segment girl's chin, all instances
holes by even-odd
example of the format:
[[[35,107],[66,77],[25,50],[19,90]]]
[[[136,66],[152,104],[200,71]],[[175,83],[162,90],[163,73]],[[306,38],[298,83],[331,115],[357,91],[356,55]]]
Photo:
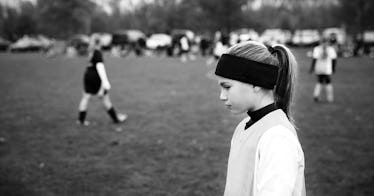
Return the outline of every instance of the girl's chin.
[[[231,113],[237,115],[245,113],[246,111],[231,109],[232,108],[229,109]]]

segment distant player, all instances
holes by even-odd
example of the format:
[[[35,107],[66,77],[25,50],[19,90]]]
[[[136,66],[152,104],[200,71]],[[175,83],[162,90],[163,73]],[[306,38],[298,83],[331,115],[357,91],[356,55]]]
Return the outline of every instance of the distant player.
[[[186,62],[187,61],[187,57],[190,50],[190,46],[189,41],[186,35],[183,35],[180,39],[180,46],[181,52],[180,50],[181,56],[181,60],[182,62]]]
[[[225,51],[226,53],[226,49],[227,51],[229,47],[229,36],[224,35],[223,36],[221,32],[217,31],[215,35],[214,45],[213,50],[213,56],[207,60],[206,65],[209,66],[213,64],[218,61],[218,60]]]
[[[186,62],[188,57],[191,60],[195,60],[195,56],[193,55],[191,49],[192,51],[192,42],[188,37],[187,35],[183,35],[180,39],[179,41],[180,49],[181,60],[182,62]]]
[[[91,65],[87,67],[84,76],[84,88],[83,95],[80,102],[79,107],[79,115],[77,123],[86,126],[90,124],[86,119],[87,109],[88,103],[91,97],[92,96],[97,95],[102,101],[109,115],[114,123],[121,123],[127,119],[127,114],[117,114],[111,102],[109,95],[109,91],[111,87],[106,73],[104,64],[103,57],[101,50],[100,40],[95,39],[93,45],[93,49],[90,60]]]
[[[333,87],[331,81],[331,75],[335,72],[337,59],[337,54],[334,48],[329,44],[327,39],[321,39],[320,45],[316,46],[313,50],[312,57],[313,58],[310,70],[310,73],[315,73],[317,77],[317,82],[315,86],[313,94],[313,98],[315,102],[320,102],[320,94],[322,86],[326,90],[327,98],[327,102],[334,102]]]

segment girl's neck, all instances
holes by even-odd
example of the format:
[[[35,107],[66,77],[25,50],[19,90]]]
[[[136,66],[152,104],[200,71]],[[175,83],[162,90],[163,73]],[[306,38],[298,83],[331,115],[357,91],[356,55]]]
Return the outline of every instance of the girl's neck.
[[[253,110],[254,111],[258,110],[266,106],[275,102],[274,99],[274,98],[266,96],[262,98]]]

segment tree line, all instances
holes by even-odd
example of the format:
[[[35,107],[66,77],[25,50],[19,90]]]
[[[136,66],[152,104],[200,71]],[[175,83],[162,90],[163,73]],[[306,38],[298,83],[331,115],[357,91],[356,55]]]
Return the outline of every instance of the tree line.
[[[29,2],[22,2],[19,9],[15,9],[3,6],[0,7],[0,34],[7,39],[14,40],[26,34],[42,34],[53,37],[65,39],[75,34],[89,34],[95,32],[114,32],[120,29],[139,29],[146,33],[165,33],[173,29],[189,29],[199,33],[211,33],[218,30],[228,32],[240,28],[252,28],[259,32],[269,28],[279,28],[291,30],[311,28],[316,29],[322,29],[328,27],[339,27],[344,26],[350,33],[359,33],[369,29],[374,29],[374,21],[370,19],[374,17],[374,2],[366,0],[336,0],[334,4],[318,4],[318,0],[283,0],[283,4],[275,6],[270,4],[264,4],[260,9],[251,9],[250,4],[253,0],[159,0],[150,1],[141,0],[139,5],[130,11],[122,12],[116,0],[109,0],[112,9],[112,13],[105,12],[101,7],[89,0],[39,0],[36,5]]]

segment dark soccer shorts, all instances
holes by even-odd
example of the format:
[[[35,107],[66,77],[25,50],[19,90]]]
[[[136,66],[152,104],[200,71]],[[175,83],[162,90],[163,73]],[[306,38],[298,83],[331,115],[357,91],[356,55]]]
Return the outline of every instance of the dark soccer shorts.
[[[318,82],[322,84],[329,84],[331,83],[331,79],[330,75],[325,75],[321,74],[316,76],[318,77]]]

